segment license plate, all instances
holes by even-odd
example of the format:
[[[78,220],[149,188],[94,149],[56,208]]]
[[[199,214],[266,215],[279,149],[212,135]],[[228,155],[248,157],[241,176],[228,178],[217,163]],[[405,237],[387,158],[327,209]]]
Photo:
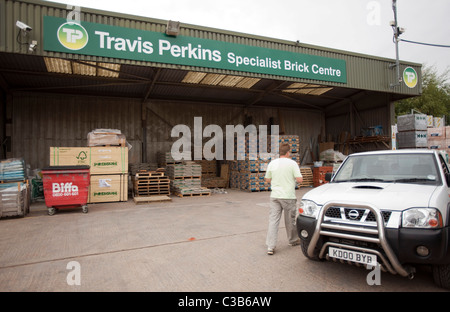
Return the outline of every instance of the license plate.
[[[369,265],[376,266],[377,262],[377,258],[376,255],[359,252],[351,250],[336,248],[330,246],[329,249],[329,256],[333,258],[345,260],[359,263]]]

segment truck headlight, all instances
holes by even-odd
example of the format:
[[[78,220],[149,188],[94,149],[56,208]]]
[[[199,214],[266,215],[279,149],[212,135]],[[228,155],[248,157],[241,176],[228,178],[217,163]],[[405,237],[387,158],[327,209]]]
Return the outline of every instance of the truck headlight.
[[[437,209],[433,208],[414,208],[403,211],[402,218],[402,226],[410,228],[438,228],[442,227],[442,217],[440,213]]]
[[[300,205],[298,210],[300,214],[300,215],[310,217],[317,218],[320,208],[317,204],[312,201],[308,200],[302,200],[300,203]]]

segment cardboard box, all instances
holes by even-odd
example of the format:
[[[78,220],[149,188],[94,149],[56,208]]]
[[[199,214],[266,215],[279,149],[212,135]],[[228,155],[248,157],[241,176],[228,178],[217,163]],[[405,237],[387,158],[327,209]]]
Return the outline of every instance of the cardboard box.
[[[423,114],[410,114],[406,115],[402,115],[397,117],[397,124],[398,132],[407,131],[420,131],[427,130],[427,115]]]
[[[102,147],[50,147],[50,166],[77,165],[90,165],[90,174],[111,174],[128,173],[128,147]]]
[[[90,186],[89,190],[88,203],[113,202],[128,201],[128,174],[113,174],[109,175],[90,175]]]

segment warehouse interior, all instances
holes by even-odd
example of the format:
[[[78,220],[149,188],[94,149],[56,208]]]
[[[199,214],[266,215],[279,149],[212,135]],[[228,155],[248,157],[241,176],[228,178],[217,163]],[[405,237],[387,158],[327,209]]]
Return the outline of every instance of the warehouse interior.
[[[2,131],[2,157],[10,157],[27,147],[17,141],[43,146],[47,149],[50,145],[71,143],[74,147],[85,143],[87,133],[96,128],[117,128],[122,129],[133,148],[131,159],[136,162],[154,161],[156,152],[171,147],[170,129],[179,124],[192,124],[194,116],[202,116],[205,123],[224,126],[230,124],[280,125],[280,133],[301,134],[304,143],[313,144],[316,153],[321,134],[322,141],[333,140],[337,142],[341,133],[348,133],[349,137],[363,136],[361,129],[381,124],[388,134],[391,121],[391,103],[407,96],[399,94],[392,94],[312,83],[293,82],[289,80],[248,77],[244,75],[234,75],[159,67],[92,62],[21,54],[1,53],[0,58],[3,122]],[[35,167],[45,166],[46,156],[30,158]],[[95,122],[88,120],[96,114]],[[364,147],[353,145],[353,150]],[[64,120],[63,115],[74,120]],[[305,159],[308,163],[314,159]],[[75,119],[73,113],[79,115]],[[38,133],[42,135],[33,138]]]

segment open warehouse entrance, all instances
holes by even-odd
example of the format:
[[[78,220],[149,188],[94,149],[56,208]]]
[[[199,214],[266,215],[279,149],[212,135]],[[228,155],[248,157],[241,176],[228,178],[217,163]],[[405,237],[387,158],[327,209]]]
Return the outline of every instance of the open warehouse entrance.
[[[400,62],[400,70],[411,69],[418,75],[414,87],[401,83],[392,87],[397,80],[394,60],[257,36],[183,24],[173,33],[167,21],[82,8],[78,24],[67,19],[71,11],[61,4],[38,1],[21,1],[1,0],[0,5],[0,83],[2,116],[0,120],[1,158],[23,157],[32,169],[48,166],[50,147],[86,146],[88,133],[95,129],[120,129],[131,146],[128,162],[132,164],[157,162],[157,153],[169,151],[175,139],[171,137],[171,129],[180,124],[193,127],[195,117],[202,117],[203,125],[279,125],[280,133],[299,136],[299,164],[310,164],[319,158],[319,142],[332,142],[333,148],[345,154],[368,149],[387,149],[390,144],[390,127],[394,122],[393,101],[421,94],[421,64]],[[31,26],[27,31],[17,26],[16,20]]]

